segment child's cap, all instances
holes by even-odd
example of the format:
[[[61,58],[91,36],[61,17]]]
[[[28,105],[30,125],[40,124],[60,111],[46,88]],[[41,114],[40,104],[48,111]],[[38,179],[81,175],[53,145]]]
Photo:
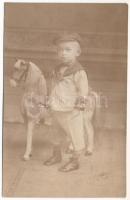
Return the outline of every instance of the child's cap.
[[[62,42],[75,41],[77,41],[80,45],[81,43],[81,38],[79,34],[77,33],[69,33],[65,32],[63,33],[58,35],[53,41],[54,44],[56,45]]]

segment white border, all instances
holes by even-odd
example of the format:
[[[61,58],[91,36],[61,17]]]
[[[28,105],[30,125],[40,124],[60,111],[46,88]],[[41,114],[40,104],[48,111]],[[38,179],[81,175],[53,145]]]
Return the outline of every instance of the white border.
[[[0,139],[0,152],[2,152],[2,128],[3,128],[2,125],[2,114],[3,104],[2,106],[3,98],[3,15],[4,17],[3,12],[3,1],[2,4],[0,7],[0,120],[1,118],[0,123],[0,134],[1,132]],[[0,174],[0,188],[2,191],[2,153],[1,154],[0,170],[1,173]]]
[[[61,1],[49,0],[51,1],[43,0],[34,1],[28,0],[29,1],[23,0],[17,0],[9,1],[11,0],[5,1],[7,0],[1,0],[0,3],[0,48],[1,46],[0,53],[0,115],[2,120],[2,115],[3,90],[3,31],[4,9],[4,3],[8,2],[11,3],[15,2],[18,3],[127,3],[129,8],[129,6],[130,4],[128,0],[117,0],[113,1],[111,0],[107,1],[103,0],[98,1],[98,0],[75,0],[76,1],[70,0],[59,0]],[[129,105],[130,97],[130,74],[130,70],[127,66],[127,85],[128,83],[127,88],[127,195],[125,198],[117,198],[119,199],[130,199],[130,157],[130,134],[129,136],[130,130],[130,125],[129,121],[130,117],[130,103]],[[127,65],[128,67],[129,66],[130,50],[129,52],[130,46],[130,41],[128,38],[128,61]],[[1,132],[0,143],[0,152],[2,152],[2,134]],[[0,188],[2,191],[2,175],[0,172]],[[130,32],[130,21],[128,24],[128,36]],[[0,170],[2,173],[2,158],[1,156]],[[2,121],[1,119],[0,121],[0,129],[2,133]],[[93,198],[96,199],[104,199],[102,200],[109,199],[109,198]],[[128,20],[130,17],[130,15],[128,11]],[[54,198],[57,199],[67,199],[65,198]],[[118,199],[116,198],[110,198],[111,200]],[[92,198],[84,198],[87,199],[94,199]],[[52,199],[50,198],[43,198],[46,199]],[[16,198],[15,197],[16,200],[20,198]],[[24,199],[28,199],[26,198],[21,198]],[[66,198],[69,199],[73,199],[71,198]],[[10,198],[10,199],[14,199],[14,198]],[[81,199],[83,198],[79,198],[77,199]],[[2,198],[1,194],[0,197]],[[3,198],[6,199],[8,198]]]
[[[126,0],[36,0],[38,1],[34,0],[1,0],[2,3],[7,3],[5,2],[10,3],[16,3],[14,2],[19,3],[54,3],[52,2],[57,3],[125,3],[129,4],[128,2],[130,1]]]

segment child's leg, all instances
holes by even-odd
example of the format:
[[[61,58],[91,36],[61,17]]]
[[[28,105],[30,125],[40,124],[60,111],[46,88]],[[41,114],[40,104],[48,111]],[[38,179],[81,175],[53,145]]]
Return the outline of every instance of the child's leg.
[[[84,134],[83,118],[82,111],[74,110],[74,111],[66,113],[65,112],[62,118],[62,113],[58,120],[64,129],[68,134],[71,139],[71,143],[73,146],[73,150],[74,150],[67,160],[64,163],[59,169],[59,170],[63,172],[67,172],[71,171],[76,170],[79,168],[79,158],[80,154],[85,147]]]
[[[82,111],[74,110],[70,112],[62,112],[56,113],[55,111],[55,116],[57,120],[61,127],[65,130],[68,141],[70,141],[74,149],[74,151],[79,151],[85,148],[84,131],[84,126],[83,115]]]
[[[73,146],[74,150],[74,151],[70,159],[63,165],[63,169],[59,171],[63,171],[65,172],[75,170],[79,168],[79,163],[78,159],[79,157],[79,153],[77,153],[81,151],[85,148],[84,133],[83,119],[83,115],[81,111],[75,110],[71,112],[54,112],[54,114],[53,116],[62,128],[65,130],[66,134],[70,140]],[[51,157],[45,164],[49,165],[54,164],[57,162],[57,156],[56,158],[54,151],[55,153],[55,147],[53,153],[52,159]],[[60,150],[56,151],[59,152],[59,151]],[[58,145],[57,148],[58,150]]]

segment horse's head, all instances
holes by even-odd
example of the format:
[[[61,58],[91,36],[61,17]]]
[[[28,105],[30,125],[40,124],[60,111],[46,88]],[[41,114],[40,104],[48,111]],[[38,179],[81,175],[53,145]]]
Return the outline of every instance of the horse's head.
[[[13,67],[13,72],[10,80],[10,84],[12,87],[16,87],[18,83],[20,83],[23,79],[25,82],[28,73],[29,63],[30,62],[27,62],[21,59],[18,59],[15,63]]]

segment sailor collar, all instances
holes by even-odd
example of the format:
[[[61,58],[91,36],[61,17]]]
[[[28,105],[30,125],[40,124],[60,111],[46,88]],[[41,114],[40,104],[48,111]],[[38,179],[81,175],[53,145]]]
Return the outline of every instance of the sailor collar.
[[[67,68],[62,75],[63,77],[68,76],[72,74],[74,74],[78,71],[83,70],[83,68],[79,62],[77,61],[74,63],[69,65],[62,63],[55,68],[55,72],[57,76],[58,75],[60,74],[60,69],[64,67],[68,67]]]

